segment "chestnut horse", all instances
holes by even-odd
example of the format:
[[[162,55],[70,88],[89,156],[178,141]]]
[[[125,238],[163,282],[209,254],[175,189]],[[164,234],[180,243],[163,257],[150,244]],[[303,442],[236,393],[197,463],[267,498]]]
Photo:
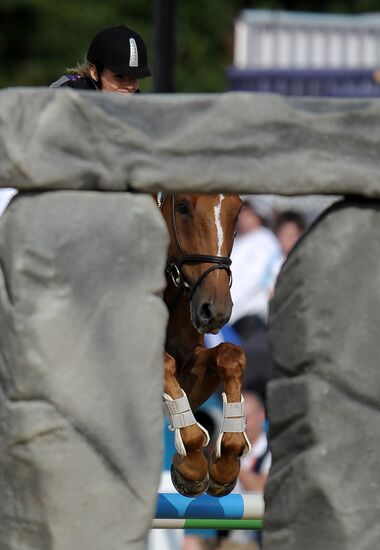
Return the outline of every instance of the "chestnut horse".
[[[245,432],[244,401],[240,395],[246,357],[240,348],[230,343],[223,343],[211,349],[204,348],[204,334],[218,332],[229,319],[232,308],[230,289],[231,282],[230,259],[236,223],[241,205],[240,197],[229,195],[171,195],[159,194],[158,202],[170,235],[167,268],[167,285],[164,295],[169,314],[165,352],[164,409],[175,435],[174,439],[177,452],[174,456],[171,470],[172,480],[178,492],[190,498],[206,491],[213,496],[222,496],[230,493],[235,486],[240,467],[240,458],[251,448]],[[194,418],[193,412],[213,394],[222,381],[224,387],[223,400],[223,421],[214,451],[208,462],[202,450],[209,441],[208,433]]]

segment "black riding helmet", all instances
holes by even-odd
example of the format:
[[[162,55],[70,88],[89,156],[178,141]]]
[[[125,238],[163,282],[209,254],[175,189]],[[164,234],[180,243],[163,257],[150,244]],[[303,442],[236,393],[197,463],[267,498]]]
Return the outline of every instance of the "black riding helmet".
[[[86,58],[88,62],[98,67],[105,67],[117,74],[127,75],[128,77],[139,79],[151,76],[151,72],[148,67],[147,52],[145,44],[141,36],[136,32],[126,26],[120,26],[106,28],[97,33],[89,47]]]

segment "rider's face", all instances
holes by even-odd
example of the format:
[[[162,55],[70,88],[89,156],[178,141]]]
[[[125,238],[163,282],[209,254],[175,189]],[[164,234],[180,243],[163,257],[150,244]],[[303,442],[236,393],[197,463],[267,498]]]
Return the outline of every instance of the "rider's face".
[[[132,78],[126,75],[117,74],[113,72],[108,68],[104,68],[100,76],[102,87],[102,91],[107,92],[115,92],[119,93],[132,94],[136,92],[139,86],[139,82],[136,78]]]

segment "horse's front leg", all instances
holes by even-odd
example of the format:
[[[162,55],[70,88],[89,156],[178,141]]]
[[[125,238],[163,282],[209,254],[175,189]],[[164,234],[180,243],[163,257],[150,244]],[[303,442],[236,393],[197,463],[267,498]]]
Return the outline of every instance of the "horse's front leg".
[[[240,458],[249,452],[251,447],[245,431],[245,418],[244,401],[241,394],[243,377],[246,362],[244,352],[240,347],[227,343],[223,343],[207,352],[213,352],[213,358],[224,385],[223,402],[223,419],[221,429],[209,465],[209,486],[207,492],[214,496],[223,496],[229,494],[235,486],[240,469]]]
[[[208,474],[208,464],[202,449],[210,441],[207,431],[197,423],[190,407],[187,396],[181,387],[177,379],[175,359],[165,352],[164,391],[164,410],[174,434],[174,441],[177,452],[174,456],[171,471],[172,481],[178,492],[185,496],[192,497],[201,494],[207,489],[209,481]]]
[[[223,417],[221,429],[212,455],[209,464],[209,485],[207,491],[212,496],[223,496],[230,493],[235,487],[240,468],[240,457],[250,451],[250,444],[245,431],[245,417],[244,402],[241,395],[242,383],[246,360],[244,352],[241,348],[229,343],[224,343],[214,348],[209,349],[199,346],[195,352],[193,367],[181,381],[182,385],[187,393],[191,406],[195,411],[217,388],[221,380],[224,386],[223,401]]]

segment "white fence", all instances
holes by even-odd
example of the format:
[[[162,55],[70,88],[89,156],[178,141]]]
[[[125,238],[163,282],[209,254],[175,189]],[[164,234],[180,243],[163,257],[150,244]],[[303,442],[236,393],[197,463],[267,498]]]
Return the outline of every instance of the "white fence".
[[[299,69],[344,68],[348,69],[367,68],[373,69],[380,66],[380,14],[369,14],[357,16],[327,15],[259,10],[243,10],[235,24],[234,66],[239,69],[256,68],[294,68]]]

